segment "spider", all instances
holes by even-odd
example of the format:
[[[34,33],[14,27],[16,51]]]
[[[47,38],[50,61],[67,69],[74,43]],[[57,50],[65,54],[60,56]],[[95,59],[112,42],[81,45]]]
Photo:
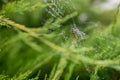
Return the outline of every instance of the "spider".
[[[74,38],[79,39],[80,36],[82,40],[84,37],[85,39],[85,33],[81,32],[77,27],[73,27],[71,31],[74,37]]]

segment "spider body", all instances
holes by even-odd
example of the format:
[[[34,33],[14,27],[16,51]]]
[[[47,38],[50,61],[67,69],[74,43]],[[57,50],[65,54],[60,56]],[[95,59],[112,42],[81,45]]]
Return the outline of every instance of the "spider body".
[[[75,28],[72,28],[71,32],[72,32],[74,38],[79,39],[80,38],[84,38],[85,37],[85,33],[81,32],[77,27],[73,27]]]

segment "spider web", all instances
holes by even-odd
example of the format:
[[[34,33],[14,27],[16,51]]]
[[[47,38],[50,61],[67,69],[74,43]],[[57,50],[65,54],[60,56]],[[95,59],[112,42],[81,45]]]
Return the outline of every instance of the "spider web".
[[[44,0],[45,3],[50,3],[54,4],[47,7],[49,8],[46,8],[46,12],[49,14],[50,14],[51,17],[57,19],[57,18],[61,18],[65,16],[65,14],[64,10],[67,10],[67,14],[71,14],[73,11],[72,12],[73,8],[75,11],[75,6],[73,5],[71,0]],[[76,25],[74,18],[72,18],[71,30],[71,34],[72,32],[76,34],[73,35],[76,35],[80,37],[82,39],[84,39],[86,37],[85,33],[78,29],[80,28],[77,27],[77,23]],[[70,5],[72,6],[69,6]]]
[[[54,5],[48,6],[48,8],[46,10],[52,17],[57,18],[62,18],[64,16],[63,9],[65,6],[64,7],[63,3],[61,7],[61,2],[63,2],[65,0],[44,0],[45,3],[52,3]],[[67,1],[65,1],[65,2],[66,2]]]

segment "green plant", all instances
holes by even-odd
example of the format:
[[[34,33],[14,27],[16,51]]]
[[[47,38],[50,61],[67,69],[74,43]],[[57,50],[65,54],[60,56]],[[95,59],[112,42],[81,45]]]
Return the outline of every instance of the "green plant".
[[[55,2],[49,1],[45,3],[41,0],[21,0],[9,2],[5,5],[4,5],[0,11],[0,79],[3,80],[39,80],[37,79],[44,80],[81,80],[116,80],[120,79],[119,77],[120,73],[120,44],[119,28],[120,23],[118,22],[119,18],[119,9],[120,5],[118,6],[113,23],[108,25],[104,25],[104,27],[97,27],[94,25],[98,24],[98,20],[94,22],[94,19],[88,18],[95,23],[91,24],[87,23],[85,24],[80,22],[76,19],[80,16],[78,14],[82,13],[86,11],[90,12],[90,16],[93,13],[96,17],[98,14],[93,11],[90,6],[92,0],[86,0],[82,1],[76,0],[74,1],[68,0],[68,2],[63,0],[59,3]],[[56,9],[56,4],[64,7],[60,11],[61,13],[56,14],[56,12],[51,10],[52,9]],[[46,9],[50,11],[50,15]],[[77,4],[79,1],[81,5]],[[54,13],[57,17],[53,16]],[[74,4],[71,6],[71,2]],[[76,8],[68,8],[70,7],[74,7]],[[80,6],[83,9],[79,9]],[[63,13],[64,14],[60,16],[59,15]],[[78,26],[86,26],[84,27],[80,27]]]

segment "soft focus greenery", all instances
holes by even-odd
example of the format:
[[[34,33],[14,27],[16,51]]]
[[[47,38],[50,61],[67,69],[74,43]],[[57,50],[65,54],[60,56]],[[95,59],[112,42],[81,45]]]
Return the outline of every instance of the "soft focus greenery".
[[[120,5],[116,9],[109,11],[108,10],[104,11],[99,10],[93,6],[94,0],[47,0],[50,2],[45,3],[44,0],[0,0],[0,80],[119,80],[120,78],[120,34],[119,36],[120,28],[120,24],[119,19],[120,21],[119,9]],[[78,27],[80,34],[73,34],[72,29],[77,26]],[[56,10],[60,10],[61,13],[56,14]],[[87,16],[86,20],[80,20]],[[106,0],[100,0],[103,2]],[[55,15],[56,17],[51,16]]]

